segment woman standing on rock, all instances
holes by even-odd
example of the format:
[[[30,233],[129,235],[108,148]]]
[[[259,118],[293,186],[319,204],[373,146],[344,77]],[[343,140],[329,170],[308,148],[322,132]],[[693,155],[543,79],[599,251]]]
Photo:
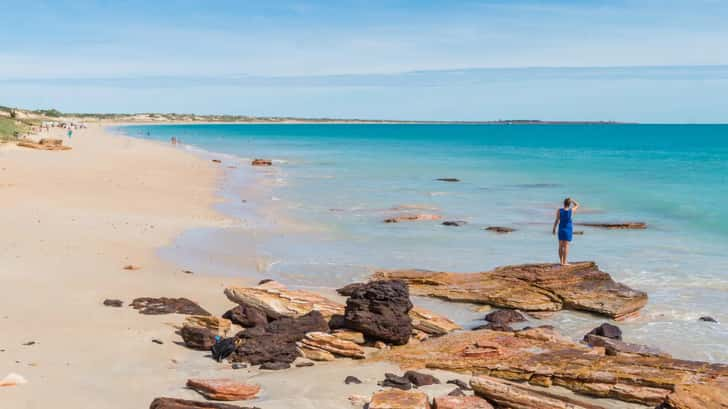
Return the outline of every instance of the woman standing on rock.
[[[558,225],[558,235],[559,245],[558,250],[560,262],[561,265],[568,265],[567,259],[568,255],[569,243],[571,242],[573,234],[573,227],[572,220],[574,211],[579,208],[579,203],[570,198],[565,198],[563,208],[559,208],[556,213],[555,221],[553,227],[552,234],[556,235],[556,230]]]

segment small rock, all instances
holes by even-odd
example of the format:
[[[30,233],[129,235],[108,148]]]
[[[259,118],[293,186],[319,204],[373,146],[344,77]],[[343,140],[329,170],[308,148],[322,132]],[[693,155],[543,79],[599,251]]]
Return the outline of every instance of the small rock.
[[[465,221],[459,220],[455,220],[457,221],[444,221],[441,225],[455,227],[459,227],[464,225],[468,223]]]
[[[153,315],[177,313],[191,315],[203,315],[208,316],[212,314],[205,310],[196,303],[186,298],[171,298],[163,297],[159,298],[141,297],[133,300],[130,306],[138,310],[140,314]]]
[[[183,273],[188,274],[194,274],[194,272],[190,270],[183,270]]]
[[[436,181],[449,182],[460,182],[460,179],[456,178],[437,178]]]
[[[718,323],[718,322],[715,318],[708,316],[703,316],[699,318],[700,321],[716,323]]]
[[[459,397],[466,396],[462,389],[458,388],[454,388],[450,393],[449,391],[448,396],[454,396]]]
[[[501,234],[510,233],[516,231],[516,229],[500,226],[490,226],[484,229],[487,231],[489,231]]]
[[[354,376],[347,376],[344,381],[345,384],[361,384],[362,382],[361,380]]]
[[[300,362],[295,365],[297,367],[310,367],[315,365],[314,362],[308,361],[303,361],[305,362]]]
[[[255,384],[247,384],[238,382],[231,379],[220,378],[222,379],[188,379],[186,386],[196,391],[208,399],[213,400],[231,401],[236,400],[245,400],[255,398],[260,390],[260,386]]]
[[[7,375],[7,376],[0,380],[0,387],[4,387],[15,386],[28,383],[26,379],[20,375],[15,373],[11,373]]]
[[[415,387],[425,386],[435,384],[441,384],[440,380],[435,377],[431,375],[418,372],[412,370],[405,372],[404,377],[410,381]]]
[[[218,159],[212,159],[211,161],[215,163],[221,163],[222,161]]]
[[[163,341],[162,341],[158,339],[152,339],[152,342],[157,344],[161,344],[159,345],[163,344]]]
[[[244,369],[247,368],[247,364],[241,363],[236,362],[231,365],[232,369],[236,370],[240,369]]]
[[[597,327],[591,330],[587,335],[595,335],[607,338],[618,340],[622,341],[622,333],[619,327],[608,323],[604,323]]]
[[[272,161],[268,159],[254,159],[251,163],[252,166],[272,166]]]
[[[466,390],[471,390],[470,386],[465,382],[461,380],[457,379],[451,379],[453,380],[449,380],[445,383],[456,385],[459,389]]]
[[[260,369],[267,370],[281,370],[290,368],[290,364],[286,362],[267,362],[260,366]]]
[[[106,299],[103,301],[103,305],[111,307],[121,307],[123,306],[123,302],[121,300],[115,299]]]
[[[501,324],[508,324],[527,321],[527,319],[519,312],[515,310],[506,310],[504,309],[491,312],[485,316],[485,320],[492,323]]]
[[[258,285],[262,285],[267,283],[274,282],[274,280],[272,279],[263,279],[258,282]]]
[[[391,373],[385,373],[385,380],[378,383],[381,386],[395,388],[403,390],[408,390],[412,388],[412,384],[409,379],[395,375]]]
[[[363,407],[370,401],[367,397],[360,395],[349,395],[348,399],[352,406]]]
[[[31,346],[36,344],[36,342],[34,341],[28,341],[30,342],[26,342],[21,345],[25,346]]]
[[[123,269],[126,270],[132,271],[141,269],[141,267],[135,265],[129,264],[124,266]]]

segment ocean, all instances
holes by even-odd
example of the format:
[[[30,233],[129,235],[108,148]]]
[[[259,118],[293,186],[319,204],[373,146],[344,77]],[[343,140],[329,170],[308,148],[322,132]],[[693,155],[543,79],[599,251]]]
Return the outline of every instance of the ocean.
[[[582,204],[574,222],[648,222],[647,230],[604,230],[575,226],[585,234],[573,237],[570,261],[593,260],[615,279],[648,293],[651,300],[639,318],[621,324],[626,341],[654,345],[681,358],[728,362],[728,205],[728,125],[571,124],[563,125],[427,124],[203,124],[124,126],[116,130],[131,136],[168,142],[172,136],[203,157],[220,159],[226,175],[221,183],[219,210],[238,220],[225,228],[188,231],[160,254],[191,269],[225,275],[252,275],[274,278],[294,287],[333,288],[367,277],[374,269],[413,268],[459,272],[484,271],[501,265],[557,261],[557,242],[550,232],[555,212],[567,195]],[[530,322],[551,324],[575,339],[605,320],[589,314],[562,311],[550,318]],[[483,316],[466,306],[418,298],[417,303],[445,313],[466,326],[476,325]],[[447,227],[436,221],[388,224],[382,220],[407,211],[441,215],[444,220],[461,220],[468,223],[459,227]],[[275,162],[271,168],[250,168],[251,158],[270,158]],[[517,230],[503,235],[483,230],[488,226],[506,226]],[[256,260],[254,271],[242,261],[252,254]],[[700,316],[713,316],[719,324],[700,321]],[[459,182],[441,182],[437,178],[458,178]]]

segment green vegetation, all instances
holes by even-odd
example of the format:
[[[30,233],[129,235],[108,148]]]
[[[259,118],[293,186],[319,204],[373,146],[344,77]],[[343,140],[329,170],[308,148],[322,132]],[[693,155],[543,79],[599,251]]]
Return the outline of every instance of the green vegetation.
[[[17,123],[13,118],[0,117],[0,141],[10,140],[16,138],[17,133],[22,132]]]

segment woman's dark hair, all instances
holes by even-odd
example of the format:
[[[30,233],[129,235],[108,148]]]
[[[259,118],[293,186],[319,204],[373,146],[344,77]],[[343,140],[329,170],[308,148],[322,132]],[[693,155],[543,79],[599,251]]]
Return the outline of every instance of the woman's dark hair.
[[[564,199],[564,207],[567,208],[572,204],[572,199],[567,197],[568,198]]]

